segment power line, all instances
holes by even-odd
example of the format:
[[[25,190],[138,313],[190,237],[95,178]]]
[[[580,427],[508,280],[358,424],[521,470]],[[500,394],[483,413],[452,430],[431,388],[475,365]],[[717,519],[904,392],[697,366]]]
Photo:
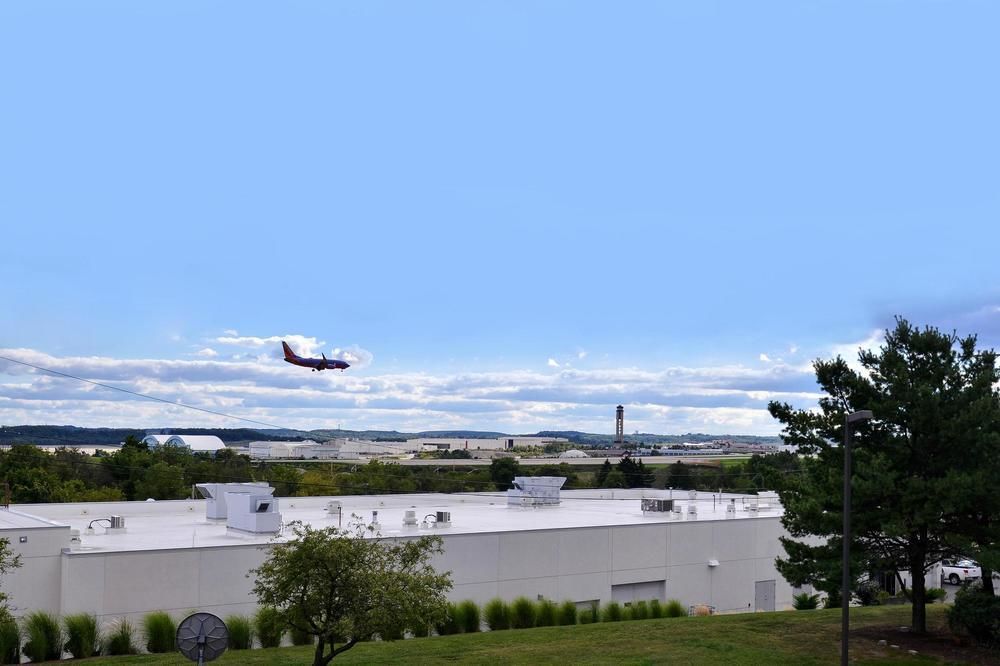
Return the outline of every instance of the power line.
[[[283,430],[298,430],[285,428],[278,425],[237,416],[195,406],[173,401],[115,386],[91,380],[67,373],[54,370],[12,358],[0,355],[0,359],[15,363],[55,375],[72,379],[107,389],[117,391],[138,397],[162,403],[185,408],[223,417]]]

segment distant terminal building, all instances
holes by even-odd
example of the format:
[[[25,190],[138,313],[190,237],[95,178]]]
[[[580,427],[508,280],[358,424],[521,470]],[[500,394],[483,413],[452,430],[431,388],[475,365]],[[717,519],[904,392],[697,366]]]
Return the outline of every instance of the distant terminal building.
[[[752,443],[736,442],[728,440],[717,440],[710,443],[712,446],[720,449],[728,453],[751,453],[764,454],[777,452],[779,448],[778,446],[771,444]]]
[[[193,452],[214,453],[226,447],[219,437],[211,435],[177,435],[149,434],[142,440],[150,449],[165,446],[172,446],[186,448]]]
[[[310,440],[299,442],[258,441],[249,443],[249,456],[255,460],[278,459],[359,459],[363,457],[396,456],[408,455],[411,451],[401,443],[387,443],[343,438],[340,438],[321,443]]]
[[[319,444],[311,439],[299,442],[279,441],[254,441],[249,443],[248,450],[250,457],[254,459],[287,458],[306,458],[317,457],[315,449]]]
[[[522,448],[540,448],[550,444],[568,444],[568,439],[560,437],[542,437],[503,436],[495,438],[416,438],[407,440],[406,447],[414,452],[433,450],[450,451],[467,450],[511,451]]]
[[[268,543],[289,538],[288,522],[300,521],[315,528],[347,526],[355,514],[385,537],[401,541],[431,534],[442,537],[443,552],[432,559],[434,568],[452,573],[451,601],[470,599],[481,604],[497,596],[509,601],[521,596],[573,602],[584,608],[595,602],[679,599],[685,606],[707,605],[718,612],[761,611],[791,608],[793,589],[775,568],[775,558],[784,555],[780,542],[782,509],[775,494],[750,495],[646,489],[560,490],[557,477],[517,477],[505,501],[495,493],[427,494],[277,498],[266,484],[199,484],[200,500],[38,504],[13,505],[0,513],[0,533],[23,564],[5,575],[3,585],[17,616],[41,610],[64,616],[81,612],[94,613],[104,626],[123,617],[138,622],[147,612],[163,610],[178,618],[195,608],[222,616],[254,613],[253,577],[246,574],[266,560]]]

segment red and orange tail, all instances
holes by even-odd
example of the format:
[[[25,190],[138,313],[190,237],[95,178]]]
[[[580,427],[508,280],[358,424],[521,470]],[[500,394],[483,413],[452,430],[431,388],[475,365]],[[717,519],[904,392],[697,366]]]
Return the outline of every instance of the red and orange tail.
[[[291,349],[286,342],[282,341],[282,345],[285,359],[293,359],[298,357],[295,354]]]

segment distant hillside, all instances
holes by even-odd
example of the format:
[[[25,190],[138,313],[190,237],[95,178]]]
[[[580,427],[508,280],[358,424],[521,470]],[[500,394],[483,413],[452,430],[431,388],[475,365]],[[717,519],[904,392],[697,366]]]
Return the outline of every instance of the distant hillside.
[[[407,433],[397,431],[324,429],[305,431],[280,429],[162,428],[129,429],[119,428],[81,428],[73,426],[25,425],[0,427],[0,445],[27,443],[50,446],[70,446],[117,445],[130,435],[142,438],[148,432],[162,432],[170,434],[215,435],[228,445],[244,445],[253,440],[283,440],[292,441],[304,439],[325,440],[344,437],[380,441],[404,441],[409,438],[426,437],[476,439],[494,438],[509,435],[501,432],[456,430],[430,431]],[[780,438],[745,435],[712,435],[697,433],[678,435],[639,434],[625,435],[626,444],[653,444],[668,445],[688,442],[701,443],[717,440],[727,440],[744,443],[781,444]],[[598,447],[613,445],[613,435],[571,431],[544,431],[518,436],[563,437],[576,444]]]

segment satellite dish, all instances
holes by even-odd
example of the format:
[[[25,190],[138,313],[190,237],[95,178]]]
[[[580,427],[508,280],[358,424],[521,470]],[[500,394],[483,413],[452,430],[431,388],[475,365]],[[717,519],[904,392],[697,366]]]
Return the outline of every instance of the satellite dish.
[[[228,645],[228,630],[222,619],[212,614],[200,612],[192,614],[183,620],[178,627],[176,634],[176,642],[178,650],[186,657],[200,666],[206,662],[214,660],[224,653]]]

